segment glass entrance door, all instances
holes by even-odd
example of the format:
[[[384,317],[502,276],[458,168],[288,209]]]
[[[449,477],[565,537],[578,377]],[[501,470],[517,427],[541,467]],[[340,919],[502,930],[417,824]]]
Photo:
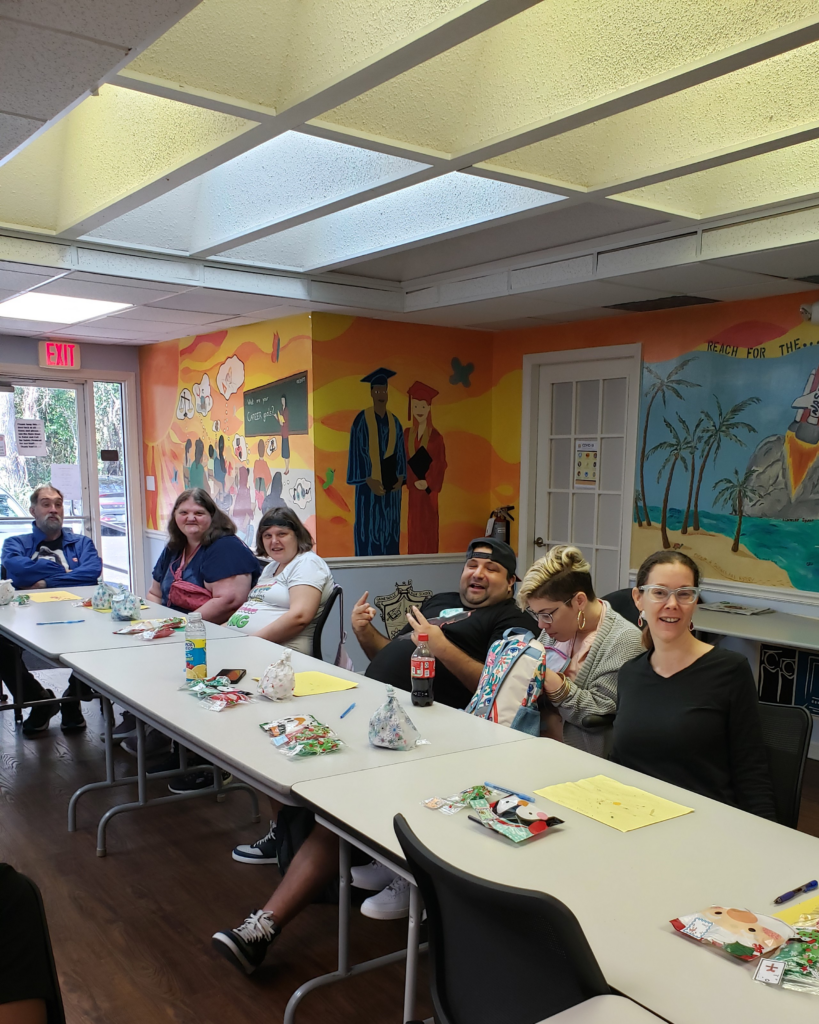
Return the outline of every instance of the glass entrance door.
[[[64,527],[90,537],[102,556],[104,580],[130,585],[132,577],[128,521],[122,384],[114,382],[66,382],[13,381],[14,391],[0,393],[0,545],[7,536],[30,531],[32,521],[29,510],[31,492],[40,485],[51,483],[63,493],[65,504]],[[17,424],[24,428],[28,437],[18,436]]]

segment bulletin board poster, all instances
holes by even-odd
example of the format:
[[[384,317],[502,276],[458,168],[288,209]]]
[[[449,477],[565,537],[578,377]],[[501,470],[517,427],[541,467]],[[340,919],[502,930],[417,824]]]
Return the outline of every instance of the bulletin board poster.
[[[583,441],[577,440],[576,444],[575,467],[575,487],[593,487],[597,485],[599,456],[597,441]]]

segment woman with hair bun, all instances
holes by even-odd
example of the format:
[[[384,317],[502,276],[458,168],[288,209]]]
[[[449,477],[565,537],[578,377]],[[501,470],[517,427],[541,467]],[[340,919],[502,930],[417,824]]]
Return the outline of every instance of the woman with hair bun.
[[[606,715],[616,712],[618,672],[624,663],[638,656],[643,649],[639,630],[612,609],[608,602],[597,598],[592,583],[589,564],[576,546],[557,545],[530,567],[518,589],[517,599],[520,607],[534,617],[541,629],[539,640],[561,649],[570,660],[563,674],[547,671],[544,692],[545,699],[559,714],[563,723],[563,740],[571,745],[598,754],[603,754],[603,738],[599,731],[587,731],[582,728],[582,719],[588,715]]]
[[[618,688],[619,697],[611,760],[683,788],[776,821],[768,764],[760,724],[756,687],[748,661],[742,654],[705,644],[694,636],[692,620],[699,594],[699,568],[686,554],[674,550],[657,552],[646,559],[638,571],[633,596],[645,628],[643,654],[620,669]]]

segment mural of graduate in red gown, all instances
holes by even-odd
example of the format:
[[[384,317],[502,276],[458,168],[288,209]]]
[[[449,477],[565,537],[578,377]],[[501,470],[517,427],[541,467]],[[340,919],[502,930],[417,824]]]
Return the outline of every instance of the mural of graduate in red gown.
[[[355,510],[354,539],[356,556],[400,554],[401,494],[407,471],[405,446],[402,442],[402,427],[398,418],[387,410],[388,381],[396,372],[382,367],[362,378],[360,382],[370,384],[372,405],[358,414],[351,427],[348,457],[347,483],[355,486]]]
[[[403,432],[407,456],[408,518],[408,554],[435,553],[439,550],[438,494],[441,490],[447,466],[444,440],[432,423],[431,402],[440,392],[419,381],[415,381],[408,390],[409,401],[408,416],[411,425]]]

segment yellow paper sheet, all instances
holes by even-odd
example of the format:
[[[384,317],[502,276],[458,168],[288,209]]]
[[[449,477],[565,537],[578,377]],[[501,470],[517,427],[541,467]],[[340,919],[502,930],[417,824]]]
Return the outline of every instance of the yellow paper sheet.
[[[628,832],[648,825],[691,813],[693,809],[675,803],[636,788],[625,785],[602,775],[571,783],[558,784],[535,791],[538,795],[610,826],[622,832]]]
[[[44,603],[57,602],[69,600],[79,600],[80,596],[67,591],[51,590],[46,589],[29,595],[32,602]]]
[[[355,681],[349,680],[318,671],[295,672],[295,688],[294,693],[295,697],[309,696],[351,689],[358,685]]]
[[[809,898],[791,906],[786,909],[781,911],[773,916],[788,924],[793,925],[797,924],[800,916],[808,914],[819,914],[819,897],[815,894]]]

